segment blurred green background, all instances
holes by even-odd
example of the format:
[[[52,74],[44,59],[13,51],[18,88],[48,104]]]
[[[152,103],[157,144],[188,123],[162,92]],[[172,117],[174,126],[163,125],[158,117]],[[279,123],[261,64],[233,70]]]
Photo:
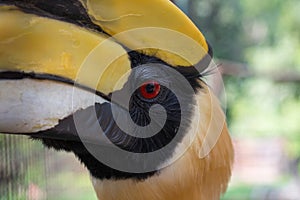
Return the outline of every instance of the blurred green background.
[[[300,0],[294,0],[225,0],[176,0],[175,2],[196,24],[204,34],[213,48],[215,63],[219,65],[219,69],[222,73],[226,90],[226,112],[230,129],[235,145],[236,157],[232,180],[228,190],[222,200],[274,200],[278,199],[293,200],[300,199],[300,76]],[[88,174],[73,155],[44,149],[38,142],[30,141],[26,138],[1,136],[0,141],[0,200],[28,199],[33,200],[44,199],[63,200],[96,199]]]
[[[235,165],[232,180],[229,188],[223,200],[262,200],[267,199],[274,200],[279,199],[300,200],[300,180],[299,176],[300,168],[300,0],[288,0],[284,1],[278,0],[225,0],[178,0],[174,2],[198,25],[213,48],[215,63],[221,65],[219,68],[223,75],[225,85],[227,104],[226,112],[231,133],[234,140],[236,154]]]

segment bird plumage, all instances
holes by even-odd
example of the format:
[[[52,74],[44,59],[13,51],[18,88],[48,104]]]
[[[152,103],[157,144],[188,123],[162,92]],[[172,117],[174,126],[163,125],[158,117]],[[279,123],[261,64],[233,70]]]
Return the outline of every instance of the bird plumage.
[[[6,88],[0,95],[0,114],[0,132],[25,134],[44,143],[47,147],[74,153],[89,171],[98,198],[106,200],[211,200],[218,199],[226,189],[230,178],[233,159],[233,148],[225,120],[225,116],[216,98],[207,84],[202,80],[201,75],[211,60],[212,52],[211,48],[200,31],[174,4],[166,0],[52,0],[14,0],[0,0],[0,86]],[[118,168],[94,155],[90,147],[100,154],[112,159]],[[116,147],[130,154],[129,156],[119,157],[111,151]],[[136,156],[153,153],[157,156],[146,158]],[[144,130],[151,130],[157,134],[153,135]],[[145,132],[147,137],[141,137]]]
[[[207,86],[202,83],[203,88],[199,90],[196,98],[199,106],[199,110],[195,110],[196,115],[201,118],[200,124],[191,124],[191,130],[197,129],[196,138],[193,139],[191,145],[181,157],[169,166],[162,170],[157,174],[143,181],[129,180],[99,180],[92,177],[92,182],[99,199],[120,200],[171,200],[175,199],[182,200],[215,200],[220,199],[221,194],[225,192],[230,178],[233,160],[233,148],[225,120],[223,112],[219,105],[218,101]],[[189,134],[187,134],[180,145],[177,148],[175,152],[181,153],[190,142]],[[204,140],[206,144],[203,144]]]

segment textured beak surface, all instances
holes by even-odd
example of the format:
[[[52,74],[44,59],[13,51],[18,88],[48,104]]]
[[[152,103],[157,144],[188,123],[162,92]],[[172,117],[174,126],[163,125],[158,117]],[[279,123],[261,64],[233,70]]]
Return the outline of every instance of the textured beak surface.
[[[99,25],[106,32],[115,37],[122,43],[132,49],[141,49],[142,52],[150,55],[154,55],[168,63],[174,66],[190,66],[197,63],[208,53],[209,49],[208,45],[203,35],[187,16],[171,2],[167,0],[126,0],[103,0],[99,1],[95,0],[81,0],[85,6],[90,16],[94,23]],[[134,29],[142,29],[131,33],[118,35],[120,33],[132,30]],[[194,41],[187,41],[186,39],[182,39],[179,33]],[[146,28],[150,27],[155,27],[156,29],[148,30],[150,29],[142,30]],[[160,31],[157,29],[164,29],[169,31]],[[176,36],[171,33],[177,32]],[[159,45],[160,49],[157,48]]]
[[[36,74],[45,74],[57,76],[70,80],[74,82],[80,70],[89,74],[81,74],[81,77],[88,77],[77,81],[78,83],[99,91],[105,94],[112,92],[114,84],[130,69],[130,62],[125,50],[120,45],[115,42],[108,40],[108,36],[101,33],[96,33],[66,22],[40,17],[30,14],[26,14],[11,7],[0,7],[0,71],[15,71],[28,73],[33,72]],[[97,59],[89,59],[89,70],[81,70],[81,65],[94,48],[105,42],[98,50]],[[91,79],[96,79],[98,82],[98,77],[91,77],[96,73],[103,73],[103,77],[110,77],[110,80],[104,79],[100,80],[96,86],[91,84]],[[105,61],[114,58],[114,62],[108,65]],[[119,58],[115,58],[115,55],[124,55]]]
[[[99,33],[94,32],[72,24],[52,19],[40,17],[32,14],[27,14],[18,10],[14,7],[8,6],[0,7],[0,112],[0,132],[13,133],[31,133],[52,128],[59,123],[60,120],[72,114],[78,110],[87,108],[97,102],[101,103],[108,100],[107,95],[112,92],[117,82],[126,72],[130,71],[130,61],[125,50],[117,43],[107,39],[109,36]],[[100,46],[90,59],[87,60],[84,69],[80,68],[82,64],[92,51],[98,44]],[[91,92],[73,86],[73,84],[77,84],[86,89],[88,88]],[[94,93],[101,94],[96,96]]]
[[[137,66],[136,64],[141,54],[152,57],[173,67],[190,67],[200,62],[209,52],[209,47],[201,32],[195,26],[177,7],[167,0],[131,0],[127,1],[119,0],[81,0],[59,4],[55,1],[51,4],[47,1],[14,1],[0,0],[0,132],[13,133],[32,133],[46,130],[57,126],[61,120],[96,103],[110,102],[110,94],[117,90],[122,89],[132,68]],[[137,52],[137,58],[129,54],[131,50]]]

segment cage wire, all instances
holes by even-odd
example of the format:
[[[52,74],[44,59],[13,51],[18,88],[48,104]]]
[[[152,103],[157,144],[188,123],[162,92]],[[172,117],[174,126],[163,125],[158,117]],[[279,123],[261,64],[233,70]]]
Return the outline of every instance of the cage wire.
[[[27,199],[31,200],[38,199],[44,199],[46,194],[47,187],[46,164],[46,159],[47,155],[45,150],[40,143],[32,141],[28,137],[20,136],[5,135],[1,135],[0,138],[0,200],[6,200]]]

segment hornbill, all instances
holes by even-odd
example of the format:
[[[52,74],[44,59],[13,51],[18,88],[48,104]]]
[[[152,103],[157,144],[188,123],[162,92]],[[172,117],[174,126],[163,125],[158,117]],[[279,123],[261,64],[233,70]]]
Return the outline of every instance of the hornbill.
[[[203,200],[218,199],[226,189],[230,178],[233,159],[233,148],[225,121],[225,117],[217,99],[203,79],[203,73],[211,61],[212,51],[203,35],[189,19],[170,1],[164,0],[0,0],[0,132],[7,134],[21,134],[40,141],[47,147],[74,153],[90,172],[93,185],[99,199],[108,200],[168,200],[172,199],[187,200]]]

